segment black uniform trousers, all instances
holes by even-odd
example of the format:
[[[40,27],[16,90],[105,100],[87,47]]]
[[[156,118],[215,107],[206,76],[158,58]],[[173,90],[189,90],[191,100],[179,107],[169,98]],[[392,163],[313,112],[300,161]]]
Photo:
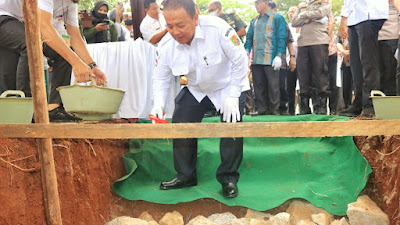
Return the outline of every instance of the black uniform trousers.
[[[287,70],[287,84],[288,102],[288,110],[290,115],[295,115],[296,103],[296,94],[297,76],[297,69],[294,71]]]
[[[300,93],[301,97],[309,98],[313,96],[312,95],[313,88],[315,88],[318,97],[328,98],[330,94],[329,80],[328,69],[328,63],[329,47],[326,43],[326,45],[317,45],[300,47],[298,48],[297,63],[296,61],[299,81],[300,87]]]
[[[391,96],[396,96],[396,73],[397,61],[394,56],[398,46],[398,39],[394,39],[392,40],[384,40],[378,41],[379,57],[379,65],[381,77],[380,82],[381,80],[381,89],[386,95]]]
[[[281,69],[279,70],[280,88],[280,103],[279,110],[280,112],[289,110],[288,109],[288,103],[289,99],[287,89],[287,76],[289,69]]]
[[[217,180],[222,184],[231,182],[233,183],[237,183],[239,179],[239,174],[238,169],[241,163],[243,156],[243,138],[221,138],[220,143],[220,149],[221,163],[216,174]],[[185,86],[180,92],[175,99],[175,108],[172,119],[172,123],[200,123],[203,117],[205,112],[214,106],[208,97],[206,97],[199,103]],[[197,178],[196,172],[197,156],[197,141],[196,137],[191,139],[173,139],[173,151],[174,163],[178,178],[185,180],[195,178]],[[246,101],[246,92],[243,91],[239,99],[239,108],[241,116],[241,123]]]
[[[350,67],[346,66],[342,66],[341,71],[342,69],[342,91],[343,95],[344,107],[345,108],[349,107],[352,103],[353,91],[353,79]]]
[[[354,78],[353,82],[355,93],[355,97],[353,102],[353,106],[358,108],[365,107],[372,107],[372,100],[369,98],[371,90],[380,90],[380,74],[378,60],[378,34],[385,20],[367,20],[356,25],[348,27],[350,53],[350,62],[351,72]]]
[[[330,91],[329,100],[329,104],[330,114],[335,114],[337,113],[338,101],[339,94],[336,80],[337,78],[337,53],[335,53],[329,56],[328,57],[328,65],[329,87]],[[320,105],[320,97],[316,88],[313,88],[313,92],[312,101],[314,112],[317,110],[319,111]]]
[[[278,113],[280,102],[280,76],[278,70],[274,70],[272,66],[264,65],[252,65],[253,84],[255,95],[255,101],[257,109],[259,115],[268,114],[272,114]]]
[[[27,51],[26,46],[25,32],[24,23],[13,17],[7,16],[0,16],[0,53],[1,57],[0,64],[0,92],[11,89],[22,90],[28,98],[31,96],[30,82]]]
[[[51,104],[61,104],[62,102],[59,92],[55,89],[61,86],[69,86],[71,81],[71,77],[72,69],[71,65],[62,57],[45,43],[43,45],[43,52],[46,57],[47,57],[54,62],[52,64],[53,70],[50,77],[49,76],[50,84],[49,98],[48,103]]]

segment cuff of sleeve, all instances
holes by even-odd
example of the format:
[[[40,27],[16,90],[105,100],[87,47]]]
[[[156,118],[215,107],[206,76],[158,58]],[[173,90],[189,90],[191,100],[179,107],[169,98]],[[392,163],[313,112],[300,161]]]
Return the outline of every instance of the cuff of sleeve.
[[[350,13],[348,10],[344,9],[342,9],[341,16],[342,17],[348,17]]]
[[[164,108],[164,100],[162,96],[155,96],[154,99],[154,106],[162,106],[160,107]]]
[[[241,89],[242,91],[241,87],[233,86],[231,86],[229,92],[229,96],[232,97],[239,98],[241,94]]]

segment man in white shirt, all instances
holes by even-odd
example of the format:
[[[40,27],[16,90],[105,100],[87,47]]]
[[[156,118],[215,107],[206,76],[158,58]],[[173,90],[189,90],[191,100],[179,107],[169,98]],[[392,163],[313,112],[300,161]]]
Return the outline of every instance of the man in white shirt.
[[[345,0],[341,15],[342,17],[339,29],[339,36],[343,38],[349,38],[350,54],[350,65],[353,76],[355,93],[355,98],[351,106],[346,109],[339,112],[339,115],[348,116],[356,116],[360,115],[364,117],[371,117],[375,115],[371,99],[369,99],[371,90],[380,90],[380,74],[378,60],[378,34],[384,23],[388,18],[389,14],[389,4],[388,0],[379,1],[373,0]],[[348,25],[348,34],[344,27]]]
[[[181,90],[175,100],[175,108],[172,119],[172,123],[200,123],[206,111],[213,106],[222,113],[221,122],[241,122],[246,100],[246,92],[249,88],[249,82],[247,76],[248,69],[247,65],[248,61],[246,53],[237,34],[226,22],[219,18],[208,16],[197,16],[194,0],[167,0],[164,5],[164,13],[167,23],[167,28],[170,34],[165,39],[160,47],[158,62],[153,79],[154,101],[153,115],[163,118],[163,111],[168,91],[171,85],[171,76],[185,76],[189,83]],[[161,183],[160,189],[164,190],[188,187],[197,185],[196,163],[197,157],[197,139],[173,139],[173,148],[174,162],[177,175],[173,180]],[[238,170],[243,156],[243,138],[221,138],[220,148],[221,162],[217,172],[217,179],[222,185],[224,197],[236,197],[238,193],[237,183],[239,178]]]
[[[27,51],[26,47],[25,32],[23,20],[23,15],[21,9],[21,0],[2,0],[0,3],[0,54],[2,58],[0,61],[0,94],[7,90],[14,89],[23,91],[27,97],[31,96]]]
[[[164,17],[159,11],[159,7],[155,0],[145,0],[144,3],[146,14],[145,18],[143,20],[140,25],[140,31],[142,34],[144,40],[147,41],[156,46],[161,40],[168,32],[166,28],[166,23]]]
[[[79,29],[77,4],[80,0],[39,0],[38,2],[40,21],[41,36],[46,45],[52,49],[72,66],[72,70],[75,76],[76,82],[88,82],[90,76],[94,77],[99,85],[103,84],[106,80],[104,73],[99,69],[91,57],[83,40]],[[61,16],[65,25],[67,36],[68,34],[69,43],[63,39],[54,26],[54,20],[60,18]],[[49,115],[55,110],[54,114],[60,116],[59,118],[62,119],[62,114],[66,113],[62,106],[58,104],[49,104]]]

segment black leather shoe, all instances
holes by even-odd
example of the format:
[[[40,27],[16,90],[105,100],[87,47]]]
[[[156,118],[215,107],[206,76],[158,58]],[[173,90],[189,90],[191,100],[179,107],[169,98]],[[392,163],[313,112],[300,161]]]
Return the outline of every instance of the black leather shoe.
[[[239,191],[237,185],[234,183],[226,183],[222,185],[223,195],[224,197],[231,198],[237,197],[239,195]]]
[[[83,119],[77,117],[70,113],[66,112],[64,108],[60,106],[50,111],[49,112],[49,118],[50,122],[77,122]]]
[[[177,189],[187,187],[196,186],[197,184],[197,179],[195,179],[183,180],[176,177],[172,180],[167,182],[162,182],[160,185],[160,189],[162,190]]]
[[[364,107],[361,114],[361,117],[367,118],[371,118],[375,116],[375,112],[373,106],[366,106],[368,107]]]
[[[339,115],[342,116],[355,117],[360,115],[362,110],[360,107],[357,107],[353,105],[350,105],[349,107],[339,112]]]

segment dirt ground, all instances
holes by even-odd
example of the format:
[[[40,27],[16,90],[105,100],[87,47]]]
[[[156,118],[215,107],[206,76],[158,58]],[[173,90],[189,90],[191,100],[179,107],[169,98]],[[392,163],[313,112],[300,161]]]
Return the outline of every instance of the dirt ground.
[[[55,139],[53,143],[53,147],[61,205],[61,212],[64,225],[80,224],[89,225],[103,224],[118,216],[128,216],[137,217],[144,211],[148,211],[157,221],[167,212],[177,210],[188,220],[198,215],[208,216],[214,213],[231,212],[239,217],[243,217],[247,209],[240,207],[229,207],[211,199],[205,199],[174,205],[162,205],[139,201],[129,201],[121,198],[113,193],[111,186],[114,181],[126,174],[121,156],[129,150],[129,140],[89,140]],[[40,166],[36,146],[36,141],[31,139],[0,139],[0,224],[4,225],[27,224],[46,224],[45,219],[40,172]],[[399,180],[400,150],[400,135],[390,137],[354,137],[355,143],[369,162],[373,169],[373,173],[364,192],[370,196],[389,216],[393,224],[400,224],[399,199],[400,184]],[[284,211],[288,204],[285,204],[268,212],[273,213]]]

